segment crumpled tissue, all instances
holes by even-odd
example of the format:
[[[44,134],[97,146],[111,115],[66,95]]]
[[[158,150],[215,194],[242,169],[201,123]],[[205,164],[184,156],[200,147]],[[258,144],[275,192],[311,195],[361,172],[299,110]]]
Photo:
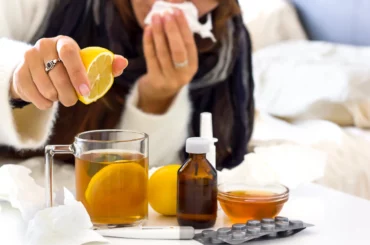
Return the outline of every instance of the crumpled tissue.
[[[213,42],[217,42],[212,32],[213,25],[212,24],[212,19],[210,14],[208,15],[206,23],[203,24],[199,22],[199,18],[198,11],[196,7],[192,2],[174,3],[162,1],[156,1],[153,5],[151,10],[147,16],[144,21],[145,24],[150,25],[152,18],[154,14],[163,14],[168,11],[172,14],[173,8],[177,8],[183,11],[188,22],[189,27],[193,33],[197,33],[203,38],[210,38]]]
[[[54,194],[55,203],[61,205],[50,208],[45,208],[45,189],[35,183],[34,179],[30,176],[31,170],[20,165],[5,165],[0,168],[0,200],[6,201],[10,202],[12,206],[20,211],[24,220],[28,225],[25,240],[27,245],[79,245],[92,242],[106,243],[108,241],[99,234],[92,230],[93,225],[85,208],[81,202],[76,201],[72,193],[65,188],[62,192]]]
[[[45,207],[45,189],[42,187],[36,184],[35,180],[30,176],[31,172],[29,169],[20,165],[5,165],[0,168],[0,200],[6,201],[10,202],[12,206],[20,211],[24,220],[27,221],[34,217],[35,213]]]
[[[109,242],[99,234],[91,229],[93,225],[85,208],[81,202],[77,202],[72,194],[66,189],[64,189],[64,205],[45,209],[38,212],[34,218],[29,222],[26,234],[26,240],[28,245],[75,245],[85,244],[91,242],[100,242],[104,243]]]
[[[314,181],[324,176],[325,168],[327,160],[327,154],[318,150],[314,149],[310,147],[292,144],[282,144],[280,145],[276,145],[264,147],[258,147],[254,149],[254,152],[247,154],[243,163],[231,170],[225,169],[219,172],[219,183],[243,183],[253,185],[261,185],[280,184],[284,185],[290,189],[294,189],[303,184]]]

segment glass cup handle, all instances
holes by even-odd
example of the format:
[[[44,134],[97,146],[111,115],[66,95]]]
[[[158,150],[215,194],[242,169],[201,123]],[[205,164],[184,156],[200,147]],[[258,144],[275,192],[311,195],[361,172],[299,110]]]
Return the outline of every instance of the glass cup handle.
[[[52,207],[53,205],[53,171],[54,155],[59,154],[74,154],[73,145],[49,145],[45,147],[45,187],[46,207]]]

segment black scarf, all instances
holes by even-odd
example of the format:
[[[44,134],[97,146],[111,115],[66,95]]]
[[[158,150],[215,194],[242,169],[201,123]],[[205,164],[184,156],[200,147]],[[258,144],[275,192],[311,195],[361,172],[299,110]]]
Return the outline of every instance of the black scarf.
[[[200,126],[200,113],[207,111],[213,113],[214,135],[220,141],[216,144],[217,154],[217,169],[231,168],[241,163],[247,151],[247,145],[250,139],[253,129],[254,113],[253,86],[250,37],[245,27],[241,16],[236,16],[228,22],[228,33],[220,42],[217,49],[204,53],[199,54],[199,69],[190,85],[190,96],[193,107],[193,112],[189,132],[191,136],[199,136]],[[89,46],[102,46],[126,57],[130,62],[125,72],[114,81],[124,87],[123,91],[128,91],[139,77],[147,72],[142,49],[142,31],[130,32],[125,27],[116,8],[110,0],[78,0],[63,0],[46,19],[48,24],[43,33],[35,38],[46,37],[53,37],[59,35],[71,36],[83,48]]]

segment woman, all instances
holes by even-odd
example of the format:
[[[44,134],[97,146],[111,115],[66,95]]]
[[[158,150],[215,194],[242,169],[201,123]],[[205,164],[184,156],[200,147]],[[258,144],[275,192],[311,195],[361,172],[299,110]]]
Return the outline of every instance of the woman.
[[[10,1],[0,0],[0,8],[3,12],[0,31],[0,74],[2,123],[0,127],[0,143],[5,146],[3,153],[25,157],[42,153],[42,147],[46,144],[70,144],[77,133],[94,129],[117,128],[137,130],[148,133],[150,137],[150,166],[158,166],[184,160],[183,151],[185,139],[190,136],[198,136],[200,112],[212,111],[214,120],[214,136],[218,138],[217,149],[217,169],[230,168],[239,164],[243,160],[253,127],[253,83],[251,65],[251,47],[248,34],[244,27],[237,0],[192,0],[203,20],[211,13],[217,43],[201,39],[191,33],[183,13],[178,10],[163,16],[155,15],[150,26],[144,26],[144,19],[156,0],[86,0],[82,1],[66,0],[16,0]],[[89,82],[79,57],[79,49],[88,46],[104,46],[116,54],[112,69],[117,79],[109,92],[100,100],[87,106],[77,101],[76,93],[89,94]],[[62,59],[49,73],[45,73],[45,65],[49,60]],[[171,0],[180,3],[185,0]]]

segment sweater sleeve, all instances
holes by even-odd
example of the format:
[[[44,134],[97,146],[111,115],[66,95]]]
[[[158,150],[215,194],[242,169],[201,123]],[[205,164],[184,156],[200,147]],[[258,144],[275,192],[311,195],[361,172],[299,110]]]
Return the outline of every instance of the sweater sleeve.
[[[4,37],[25,42],[29,42],[39,30],[45,23],[43,23],[44,19],[54,6],[56,0],[0,0],[0,38]]]
[[[36,149],[42,147],[47,140],[52,128],[56,114],[57,108],[57,102],[51,109],[43,111],[39,110],[32,104],[27,106],[22,109],[12,109],[10,105],[9,87],[13,72],[15,68],[22,58],[24,53],[29,47],[27,44],[2,38],[0,40],[0,54],[2,54],[0,58],[0,112],[2,117],[0,127],[0,144],[10,146],[19,149]]]
[[[160,115],[146,114],[137,107],[138,100],[139,98],[137,86],[135,86],[128,97],[124,112],[118,128],[125,129],[134,130],[145,133],[149,135],[149,150],[150,154],[149,159],[149,163],[150,167],[161,166],[176,163],[181,163],[179,155],[180,151],[183,147],[188,136],[188,132],[191,113],[191,103],[189,97],[189,91],[188,86],[183,87],[182,89],[175,98],[170,107],[165,114]]]
[[[22,59],[25,51],[31,47],[27,43],[33,36],[40,27],[52,0],[0,0],[0,96],[0,111],[1,115],[0,134],[0,144],[10,146],[19,149],[36,149],[42,147],[47,140],[52,128],[56,114],[57,108],[57,102],[51,109],[44,111],[40,111],[35,106],[30,105],[21,109],[12,109],[9,103],[9,86],[15,69]]]

